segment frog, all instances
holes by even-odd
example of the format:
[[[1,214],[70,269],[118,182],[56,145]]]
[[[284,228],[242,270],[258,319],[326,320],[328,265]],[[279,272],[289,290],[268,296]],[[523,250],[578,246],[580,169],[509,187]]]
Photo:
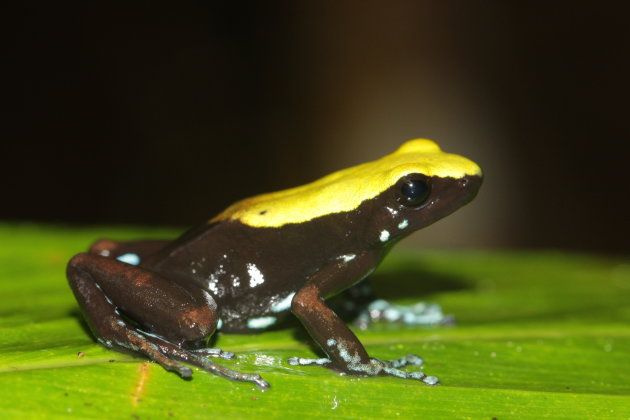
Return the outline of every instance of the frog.
[[[302,186],[255,196],[237,202],[202,224],[187,231],[174,240],[158,239],[127,241],[98,239],[87,250],[72,257],[67,266],[67,279],[85,320],[97,342],[109,349],[144,357],[185,378],[190,378],[193,372],[191,366],[227,379],[253,384],[263,391],[271,387],[258,373],[242,372],[228,368],[213,359],[234,359],[234,353],[208,347],[209,340],[217,333],[257,333],[271,328],[293,314],[327,357],[313,358],[290,357],[286,362],[291,366],[322,366],[343,375],[363,377],[388,376],[419,381],[429,385],[438,385],[439,379],[407,366],[421,366],[424,360],[412,353],[392,361],[371,357],[355,334],[327,303],[327,299],[358,284],[372,273],[395,244],[412,233],[433,223],[468,203],[476,196],[483,178],[480,166],[465,157],[445,152],[434,142],[425,138],[406,141],[392,153],[375,160],[335,172]]]

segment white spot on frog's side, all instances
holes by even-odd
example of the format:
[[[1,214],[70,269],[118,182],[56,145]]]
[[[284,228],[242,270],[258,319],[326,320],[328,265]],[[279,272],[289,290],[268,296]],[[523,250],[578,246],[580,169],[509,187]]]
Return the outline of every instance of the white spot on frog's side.
[[[239,287],[240,285],[240,278],[236,276],[235,275],[232,279],[232,283],[233,287]]]
[[[381,242],[386,242],[390,237],[390,233],[386,230],[382,230],[384,231],[381,231],[379,238]]]
[[[137,265],[140,263],[140,259],[138,255],[133,253],[128,253],[121,255],[116,258],[119,261],[132,265]]]
[[[207,278],[207,288],[212,291],[215,296],[222,297],[225,292],[225,287],[221,285],[219,281],[221,277],[226,274],[226,272],[223,265],[219,265],[219,266],[214,272],[209,274]]]
[[[403,220],[400,224],[399,222],[398,228],[402,230],[403,229],[404,229],[409,225],[408,220],[404,219],[406,220]]]
[[[385,208],[389,211],[392,216],[396,216],[398,213],[398,211],[389,207],[387,207]]]
[[[293,292],[285,297],[285,298],[276,303],[271,306],[270,310],[275,313],[284,311],[289,309],[291,305],[292,300],[295,295],[295,292]]]
[[[215,301],[211,295],[205,290],[202,289],[202,292],[209,308],[216,311],[217,307],[217,305]]]
[[[247,322],[248,327],[254,329],[260,329],[268,327],[272,325],[277,321],[277,317],[268,316],[266,317],[262,317],[249,319]]]
[[[100,255],[105,257],[109,257],[110,255],[110,250],[105,249],[105,250],[100,251],[99,254]]]
[[[356,256],[355,254],[345,254],[347,255],[342,255],[338,257],[339,260],[343,260],[344,262],[348,262],[353,260]]]
[[[332,339],[328,339],[327,341],[327,345],[330,347],[335,346],[336,344],[336,340]]]
[[[211,274],[208,280],[208,289],[212,291],[215,295],[219,296],[223,296],[218,287],[218,280],[219,280],[217,276],[213,274]]]
[[[223,324],[223,320],[219,318],[217,322],[217,327],[216,327],[219,331],[222,328]]]
[[[264,277],[263,275],[255,264],[248,263],[247,266],[247,270],[250,277],[250,283],[249,283],[252,288],[264,283]]]

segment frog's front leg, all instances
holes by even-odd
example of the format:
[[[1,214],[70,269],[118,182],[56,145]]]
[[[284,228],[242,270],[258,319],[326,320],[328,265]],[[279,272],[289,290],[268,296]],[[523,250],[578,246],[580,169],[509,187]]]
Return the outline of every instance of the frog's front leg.
[[[237,372],[219,365],[186,348],[203,342],[214,333],[217,322],[217,306],[212,296],[204,290],[194,286],[170,280],[148,270],[112,259],[83,252],[73,257],[69,263],[67,272],[70,285],[78,301],[90,328],[99,342],[109,348],[125,352],[141,354],[162,365],[165,369],[176,372],[183,377],[191,377],[192,369],[177,362],[185,362],[199,367],[212,373],[232,380],[254,382],[262,391],[270,387],[259,375]],[[133,326],[127,319],[133,320]]]
[[[377,255],[366,254],[349,264],[346,262],[327,267],[316,274],[303,288],[298,291],[292,301],[292,311],[300,320],[311,336],[328,356],[328,359],[313,359],[291,358],[288,362],[293,365],[321,365],[344,374],[359,376],[391,376],[409,379],[418,379],[429,385],[434,385],[438,383],[438,379],[420,372],[406,372],[399,369],[404,366],[413,365],[420,366],[423,362],[419,356],[411,354],[392,361],[383,361],[370,357],[358,338],[345,324],[324,302],[325,298],[332,295],[351,284],[352,279],[362,278],[365,274],[365,267],[374,267]]]

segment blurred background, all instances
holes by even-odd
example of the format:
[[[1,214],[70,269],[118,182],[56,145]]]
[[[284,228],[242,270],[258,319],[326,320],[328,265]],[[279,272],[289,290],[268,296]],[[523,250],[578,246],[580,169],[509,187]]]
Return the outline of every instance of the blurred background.
[[[144,1],[121,5],[91,2],[75,6],[30,1],[5,15],[11,22],[6,75],[8,109],[0,169],[4,188],[0,220],[75,224],[131,224],[187,226],[203,222],[239,198],[303,184],[330,172],[390,153],[407,138],[424,137],[435,139],[447,151],[465,155],[483,166],[486,181],[476,201],[452,216],[409,238],[406,242],[434,246],[555,248],[608,253],[630,252],[630,190],[627,179],[630,166],[628,13],[614,2],[396,1],[358,1],[320,2],[253,2],[247,8],[236,2],[172,2],[166,6]]]

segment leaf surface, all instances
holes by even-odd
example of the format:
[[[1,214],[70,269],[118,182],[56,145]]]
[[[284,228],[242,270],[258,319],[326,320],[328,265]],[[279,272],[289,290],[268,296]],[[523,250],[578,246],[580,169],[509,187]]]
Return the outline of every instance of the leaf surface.
[[[389,360],[412,352],[425,358],[424,372],[442,379],[438,387],[392,378],[356,378],[338,375],[321,367],[291,367],[285,363],[290,356],[315,357],[320,355],[299,325],[251,336],[219,334],[215,346],[238,353],[237,361],[220,361],[225,365],[246,372],[259,372],[273,387],[264,394],[251,385],[233,382],[196,370],[192,380],[184,380],[152,363],[97,346],[82,320],[65,278],[65,264],[72,255],[85,249],[94,239],[105,236],[120,239],[173,236],[175,231],[130,228],[68,229],[47,226],[0,224],[0,418],[170,418],[274,418],[290,416],[355,418],[506,419],[629,419],[630,411],[630,261],[596,256],[541,252],[394,250],[371,280],[380,296],[397,303],[408,304],[423,300],[439,303],[447,313],[457,315],[458,325],[451,327],[414,327],[380,323],[357,333],[372,356]]]

